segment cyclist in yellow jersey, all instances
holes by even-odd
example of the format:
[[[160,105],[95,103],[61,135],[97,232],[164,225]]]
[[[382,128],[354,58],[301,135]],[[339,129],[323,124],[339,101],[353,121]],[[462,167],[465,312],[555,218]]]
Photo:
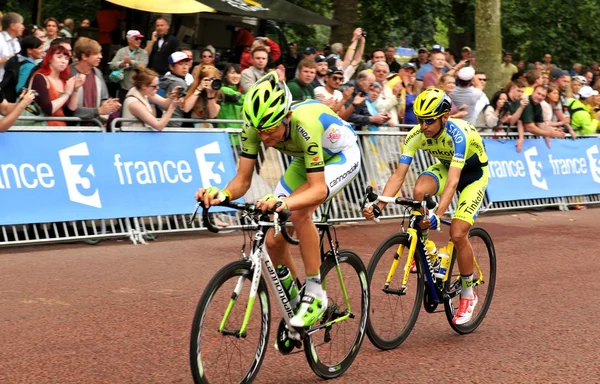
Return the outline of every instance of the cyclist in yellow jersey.
[[[474,253],[468,237],[469,231],[476,218],[484,198],[488,180],[488,159],[482,140],[477,131],[471,124],[463,120],[448,118],[452,103],[450,99],[441,89],[427,89],[418,96],[414,104],[414,111],[420,123],[411,130],[406,138],[403,153],[396,171],[387,182],[382,195],[387,196],[395,196],[401,188],[414,155],[419,148],[438,158],[440,162],[430,167],[418,177],[414,190],[414,198],[420,200],[424,199],[425,194],[441,196],[438,207],[430,213],[431,229],[439,228],[439,218],[435,212],[443,215],[449,206],[456,191],[460,193],[458,205],[450,229],[450,236],[456,247],[462,287],[460,305],[452,322],[459,325],[469,322],[478,300],[472,289],[473,275],[473,261]],[[379,215],[386,204],[379,201],[378,205],[365,209],[364,216],[370,220]]]
[[[272,72],[265,76],[252,86],[246,95],[243,109],[245,124],[242,134],[242,152],[237,173],[223,191],[213,187],[198,189],[196,199],[204,202],[206,206],[217,204],[224,200],[240,198],[248,191],[261,143],[268,147],[273,147],[283,153],[295,157],[273,193],[264,197],[257,203],[257,207],[271,211],[281,202],[278,212],[287,207],[292,212],[291,219],[298,237],[306,274],[306,282],[303,296],[291,324],[296,327],[307,327],[319,320],[327,307],[327,297],[320,280],[320,251],[318,233],[311,217],[319,205],[336,194],[359,173],[361,157],[356,134],[350,125],[339,118],[329,107],[313,99],[291,107],[292,97],[285,83],[280,82],[276,73]],[[287,265],[295,279],[297,275],[287,244],[281,236],[274,238],[272,234],[267,237],[267,248],[274,265]]]

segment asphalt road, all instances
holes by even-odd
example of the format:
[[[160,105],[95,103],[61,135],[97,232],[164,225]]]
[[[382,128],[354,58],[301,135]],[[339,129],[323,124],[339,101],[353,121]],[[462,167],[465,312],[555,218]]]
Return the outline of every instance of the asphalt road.
[[[190,331],[194,310],[206,283],[221,266],[238,258],[242,237],[239,233],[218,235],[201,233],[187,236],[162,236],[151,244],[134,246],[127,242],[108,241],[97,246],[77,245],[54,245],[0,250],[0,383],[192,383],[188,358]],[[483,383],[600,383],[600,305],[595,301],[600,273],[599,249],[597,239],[599,208],[582,211],[521,212],[482,216],[478,222],[492,234],[496,246],[498,274],[495,295],[486,319],[475,333],[464,336],[456,335],[448,326],[444,313],[430,314],[422,312],[411,335],[396,351],[380,352],[366,338],[353,366],[334,383],[429,383],[452,382]],[[310,369],[302,353],[282,357],[270,344],[256,383],[321,383]],[[398,223],[388,222],[381,224],[346,224],[339,227],[338,234],[343,247],[354,249],[367,264],[378,243],[398,228]],[[275,316],[271,328],[278,327]],[[441,240],[447,233],[436,236]]]

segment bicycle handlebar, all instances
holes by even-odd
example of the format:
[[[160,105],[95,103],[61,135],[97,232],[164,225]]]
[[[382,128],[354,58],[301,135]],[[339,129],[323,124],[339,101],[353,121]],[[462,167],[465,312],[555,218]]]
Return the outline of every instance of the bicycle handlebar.
[[[373,192],[373,188],[369,185],[366,189],[365,201],[363,205],[365,207],[367,206],[367,202],[374,204],[378,201],[394,204],[408,206],[414,209],[420,209],[424,205],[429,209],[433,209],[438,205],[429,194],[425,194],[425,200],[416,200],[402,197],[398,197],[380,196]]]
[[[227,200],[217,205],[219,206],[231,208],[249,213],[249,214],[266,216],[270,215],[274,215],[273,219],[276,237],[278,233],[281,233],[283,238],[289,243],[293,245],[299,245],[299,240],[290,236],[285,225],[291,215],[291,211],[285,209],[280,212],[272,211],[268,210],[264,212],[260,209],[257,208],[255,204],[244,203],[240,203]],[[208,216],[211,206],[208,208],[204,207],[203,202],[198,202],[198,203],[190,221],[192,223],[200,206],[202,206],[202,221],[204,226],[210,231],[217,234],[221,229],[210,221]],[[281,203],[279,203],[275,207],[277,210]]]

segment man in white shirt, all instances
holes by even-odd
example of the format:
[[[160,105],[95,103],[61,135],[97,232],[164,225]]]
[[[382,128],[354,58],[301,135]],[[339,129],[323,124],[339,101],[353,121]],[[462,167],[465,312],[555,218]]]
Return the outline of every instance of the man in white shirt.
[[[0,34],[0,80],[1,82],[5,71],[4,66],[9,59],[20,52],[21,49],[18,38],[21,37],[24,30],[23,17],[15,12],[10,12],[2,15],[2,31]]]
[[[343,106],[343,94],[338,89],[344,80],[344,71],[339,67],[332,67],[327,70],[325,78],[325,85],[317,87],[314,90],[315,98],[321,102],[329,106],[334,112],[339,113]]]

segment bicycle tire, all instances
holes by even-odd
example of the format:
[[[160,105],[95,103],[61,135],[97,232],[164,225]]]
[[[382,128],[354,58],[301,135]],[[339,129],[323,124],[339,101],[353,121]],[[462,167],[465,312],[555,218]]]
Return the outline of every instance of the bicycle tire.
[[[460,325],[455,325],[452,321],[455,311],[455,306],[452,302],[452,298],[444,301],[445,312],[447,319],[452,329],[459,334],[467,334],[472,332],[477,329],[485,317],[489,309],[494,293],[496,277],[496,257],[494,245],[491,237],[487,231],[480,227],[471,227],[469,234],[470,241],[473,243],[472,239],[476,237],[481,239],[485,245],[487,252],[487,257],[489,260],[489,276],[484,276],[484,290],[478,289],[481,285],[474,288],[478,296],[479,300],[478,306],[479,310],[472,318],[470,322]],[[456,273],[460,274],[458,271],[458,265],[456,261],[456,249],[454,253],[450,266],[449,278],[446,282],[445,287],[446,291],[450,291],[456,288],[452,285],[460,284],[460,280],[456,283],[454,269],[456,265]],[[479,264],[481,264],[486,261],[486,256],[475,251],[475,257]],[[460,299],[459,295],[454,298]],[[481,294],[485,291],[485,295]],[[474,276],[475,280],[478,277]]]
[[[198,384],[208,384],[212,374],[213,382],[223,380],[223,377],[229,377],[228,382],[251,383],[258,373],[263,362],[268,344],[270,325],[270,308],[268,291],[264,280],[261,275],[254,306],[245,337],[239,337],[221,334],[218,329],[233,293],[233,288],[240,278],[244,279],[243,289],[237,297],[242,302],[237,302],[231,310],[226,326],[227,329],[232,329],[229,325],[235,322],[238,330],[244,316],[253,274],[250,262],[241,260],[228,264],[216,273],[206,287],[197,306],[192,326],[190,345],[190,365],[194,382]],[[223,369],[229,369],[234,358],[241,361],[244,357],[249,360],[248,368],[245,372],[241,370],[239,381],[231,381],[232,372],[224,373]],[[209,369],[207,362],[210,352],[217,351],[216,364]],[[250,337],[258,341],[256,348],[245,344]],[[217,318],[216,323],[207,324],[207,318],[211,315]],[[233,345],[233,353],[225,351],[223,356],[221,353],[228,345]],[[211,313],[210,307],[212,303],[216,304]],[[203,336],[214,337],[204,341]],[[224,363],[224,359],[229,359],[228,365]],[[221,290],[225,296],[220,296]],[[255,307],[257,302],[260,309]],[[256,321],[256,316],[261,319]]]
[[[381,309],[382,316],[386,316],[389,311],[394,316],[398,305],[392,308],[391,300],[395,297],[400,298],[405,297],[383,292],[383,288],[391,263],[382,263],[382,259],[386,254],[393,255],[397,253],[396,248],[401,244],[405,246],[403,253],[406,257],[401,256],[394,282],[400,287],[402,269],[405,265],[409,250],[410,241],[407,233],[395,233],[383,241],[375,251],[368,266],[368,276],[370,284],[371,304],[367,328],[367,335],[372,344],[378,348],[384,350],[394,349],[401,345],[410,334],[419,316],[421,304],[423,302],[425,285],[421,261],[415,254],[417,273],[409,276],[416,276],[416,281],[409,281],[409,285],[415,292],[415,298],[407,300],[407,310],[410,309],[410,314],[406,316],[407,320],[397,327],[397,334],[393,323],[387,316],[382,320],[382,324],[390,326],[392,337],[384,336],[381,327],[376,320],[380,317],[379,308],[387,302],[390,307]],[[378,273],[376,277],[377,265],[381,266],[383,274],[380,279]]]
[[[323,338],[326,332],[321,330],[304,339],[304,349],[307,360],[312,370],[321,378],[328,379],[339,377],[349,368],[359,351],[364,338],[368,314],[369,302],[369,288],[366,269],[360,257],[351,250],[340,250],[337,258],[341,268],[347,264],[350,268],[345,268],[342,273],[343,279],[351,304],[351,310],[355,317],[347,319],[332,325],[329,334],[335,337],[342,333],[341,340],[348,341],[352,336],[345,336],[355,334],[348,348],[343,347],[343,357],[338,361],[332,361],[331,353],[327,356],[321,346],[326,345],[331,352],[334,346]],[[346,307],[335,268],[336,262],[333,257],[328,257],[322,265],[320,272],[328,298],[328,309],[322,320],[318,324],[324,324],[328,319],[332,319],[332,315],[328,312]],[[356,306],[360,306],[360,315],[356,311]],[[351,277],[349,271],[353,271],[357,274]],[[360,304],[357,299],[359,293],[361,297]],[[327,275],[333,270],[334,275]],[[355,287],[357,280],[360,287]],[[349,282],[353,282],[352,286]]]

